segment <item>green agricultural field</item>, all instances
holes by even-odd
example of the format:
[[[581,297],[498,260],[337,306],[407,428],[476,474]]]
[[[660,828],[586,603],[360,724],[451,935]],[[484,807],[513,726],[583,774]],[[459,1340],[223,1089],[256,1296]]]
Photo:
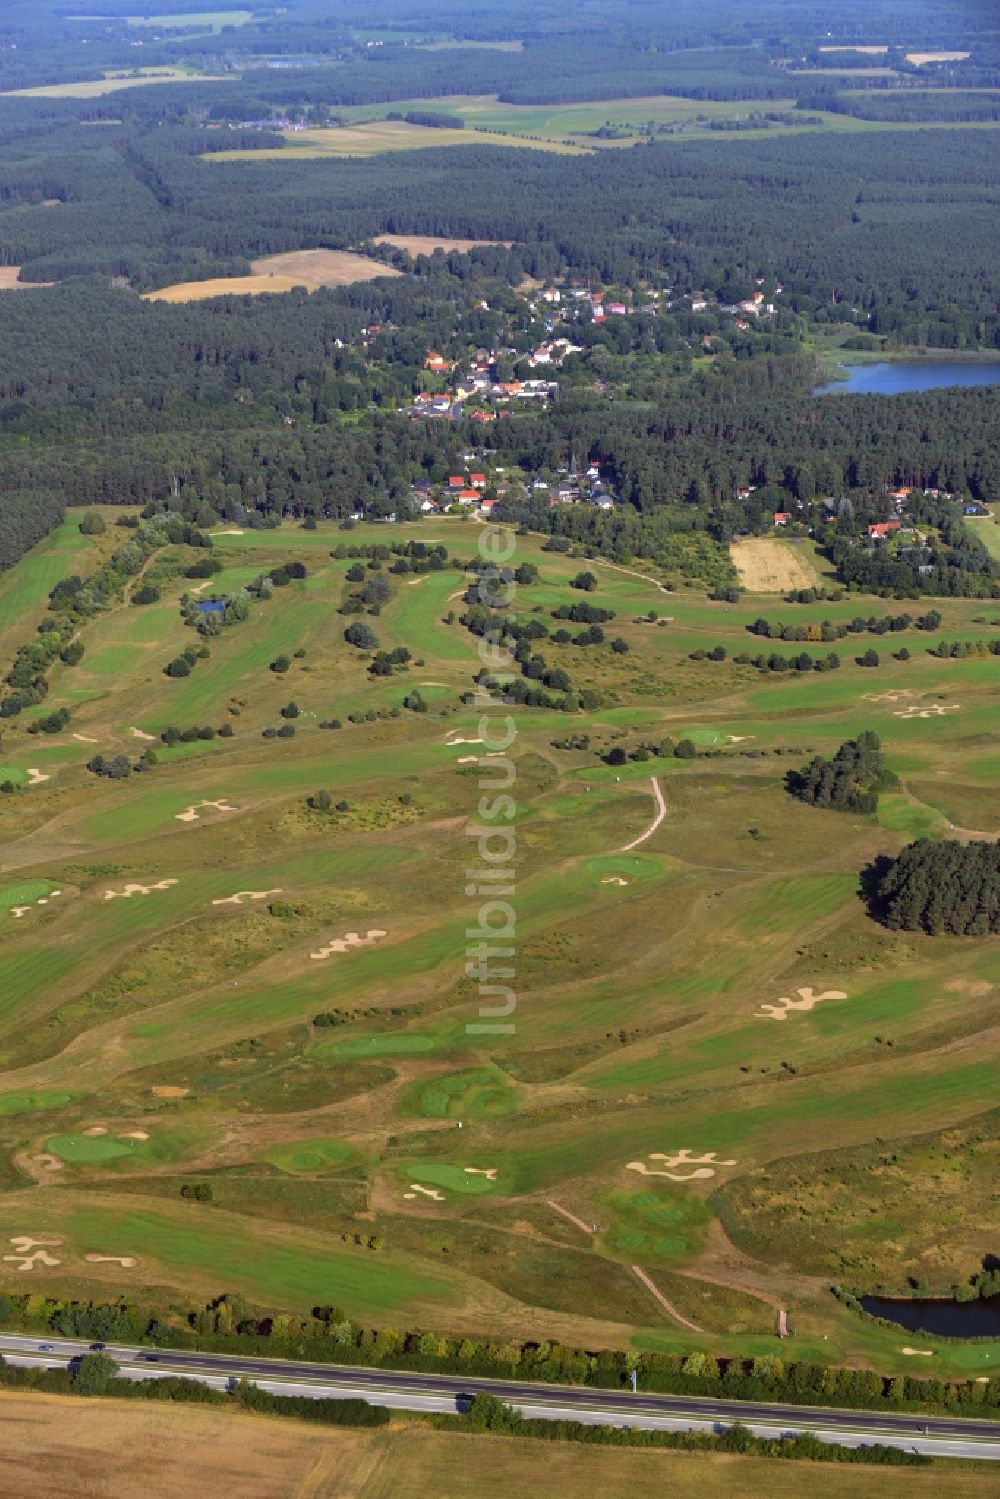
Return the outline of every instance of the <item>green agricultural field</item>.
[[[372,622],[382,647],[411,654],[385,677],[343,637],[344,533],[322,522],[316,531],[218,532],[215,593],[237,588],[281,562],[304,561],[308,572],[211,640],[189,677],[166,677],[163,667],[197,636],[182,620],[184,549],[157,561],[158,604],[116,603],[83,627],[80,665],[53,670],[46,710],[67,706],[72,722],[58,734],[28,734],[29,714],[4,724],[0,832],[0,1184],[9,1231],[59,1236],[58,1264],[33,1269],[32,1288],[212,1296],[229,1288],[274,1311],[338,1302],[363,1319],[584,1344],[775,1353],[774,1305],[788,1308],[796,1357],[850,1359],[911,1373],[905,1336],[859,1319],[828,1294],[829,1282],[904,1285],[909,1275],[946,1287],[973,1274],[1000,1232],[989,1176],[1000,1136],[1000,1092],[991,1050],[1000,980],[997,940],[891,932],[873,920],[858,893],[862,870],[914,838],[1000,835],[996,657],[931,655],[937,640],[991,640],[1000,626],[989,602],[941,599],[941,631],[846,635],[835,672],[770,673],[733,659],[761,649],[753,621],[845,622],[893,607],[874,597],[796,606],[763,592],[727,605],[639,563],[629,572],[594,559],[595,602],[615,612],[602,644],[541,642],[547,663],[595,695],[588,712],[509,708],[488,723],[464,701],[480,662],[461,619],[462,570],[388,576],[392,595]],[[871,817],[805,805],[785,790],[787,773],[871,728],[898,780]],[[2,669],[38,623],[54,582],[97,563],[106,544],[69,522],[0,580]],[[517,614],[553,629],[581,561],[520,535],[517,556],[540,571],[517,595]],[[440,538],[461,563],[476,554],[477,526],[449,519],[353,530],[347,544]],[[934,1342],[934,1373],[989,1370],[989,1345]],[[507,976],[480,974],[483,921],[506,949]],[[86,769],[94,754],[128,756],[131,774],[114,782]],[[681,1322],[635,1279],[633,1265],[653,1271]],[[210,1183],[211,1204],[180,1196],[189,1183]],[[166,747],[167,727],[210,734]],[[502,886],[482,873],[500,845]],[[514,739],[486,742],[510,714]],[[816,640],[783,651],[827,653]],[[418,688],[427,712],[402,706]],[[857,664],[874,643],[879,667]]]

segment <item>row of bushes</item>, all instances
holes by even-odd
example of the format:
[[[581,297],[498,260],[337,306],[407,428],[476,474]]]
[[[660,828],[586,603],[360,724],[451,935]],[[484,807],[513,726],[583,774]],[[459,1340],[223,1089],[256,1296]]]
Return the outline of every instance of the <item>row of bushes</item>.
[[[748,1360],[694,1352],[687,1354],[609,1350],[593,1352],[567,1345],[467,1337],[459,1339],[425,1331],[359,1327],[337,1306],[316,1307],[310,1317],[256,1313],[239,1297],[225,1295],[201,1310],[165,1320],[151,1308],[125,1302],[114,1304],[57,1301],[38,1294],[0,1294],[0,1323],[106,1341],[119,1340],[148,1345],[401,1370],[527,1380],[608,1389],[628,1389],[633,1369],[644,1391],[872,1410],[920,1410],[934,1408],[991,1418],[1000,1417],[1000,1379],[952,1381],[906,1375],[887,1378],[872,1370],[841,1368],[767,1355]]]

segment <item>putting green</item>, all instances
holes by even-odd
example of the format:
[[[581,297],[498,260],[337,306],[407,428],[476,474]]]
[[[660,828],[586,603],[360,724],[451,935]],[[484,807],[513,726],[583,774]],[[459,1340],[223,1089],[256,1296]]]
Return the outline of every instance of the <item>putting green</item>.
[[[83,1135],[58,1135],[47,1140],[46,1149],[68,1164],[98,1164],[134,1153],[137,1144],[142,1143],[120,1140],[111,1136],[91,1137]]]
[[[261,1159],[282,1171],[294,1175],[310,1175],[328,1172],[344,1165],[356,1158],[356,1152],[349,1146],[341,1142],[332,1140],[304,1140],[272,1148],[264,1153]]]
[[[479,1174],[464,1167],[444,1162],[407,1161],[400,1168],[400,1173],[410,1181],[445,1189],[467,1195],[481,1195],[498,1190],[498,1183],[483,1174]],[[478,1171],[491,1169],[488,1165]]]
[[[488,1069],[476,1069],[434,1079],[418,1087],[407,1102],[408,1109],[430,1118],[452,1118],[495,1117],[509,1114],[516,1108],[517,1094],[502,1073]]]
[[[11,907],[30,904],[42,897],[46,897],[56,886],[46,880],[29,880],[19,883],[0,887],[0,912],[8,911]]]

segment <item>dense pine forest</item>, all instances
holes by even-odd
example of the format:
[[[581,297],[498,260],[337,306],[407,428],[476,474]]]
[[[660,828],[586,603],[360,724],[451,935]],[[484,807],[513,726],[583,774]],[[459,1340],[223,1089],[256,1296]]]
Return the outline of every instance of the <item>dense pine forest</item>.
[[[420,480],[439,484],[471,442],[524,476],[597,462],[616,496],[613,516],[576,515],[508,495],[504,513],[556,534],[576,534],[622,555],[663,547],[668,534],[702,533],[716,542],[764,530],[788,503],[826,541],[843,581],[900,592],[995,592],[997,567],[956,521],[921,557],[894,563],[852,546],[859,527],[888,518],[890,490],[908,485],[985,503],[1000,492],[998,387],[893,397],[817,397],[817,342],[830,332],[872,350],[998,351],[995,138],[1000,51],[977,6],[962,0],[873,15],[859,2],[622,6],[601,0],[578,15],[551,1],[493,11],[435,0],[417,6],[298,0],[206,27],[193,0],[172,6],[174,25],[134,25],[128,0],[108,0],[98,17],[75,18],[53,0],[11,0],[0,23],[0,268],[18,268],[19,291],[0,290],[0,566],[7,566],[56,522],[65,504],[132,503],[175,510],[202,526],[218,515],[269,525],[289,516],[405,513]],[[296,152],[292,123],[348,129],[360,104],[427,135],[464,126],[460,100],[472,94],[520,105],[637,99],[637,136],[617,150],[588,144],[600,131],[574,135],[573,155],[485,142],[463,127],[467,144],[318,160]],[[561,334],[573,350],[559,365],[558,394],[479,427],[458,408],[445,423],[412,420],[429,348],[456,368],[482,348],[510,378],[543,339]],[[358,250],[376,261],[369,281],[273,296],[228,295],[176,304],[143,298],[168,285],[247,276],[259,256],[318,248]],[[670,139],[642,110],[666,94],[682,101],[782,103],[777,122],[818,121],[821,128],[778,135],[725,116],[690,139]],[[430,257],[375,243],[383,233],[494,242]],[[573,290],[605,289],[611,317],[570,309]],[[886,44],[886,67],[860,75],[850,46]],[[165,80],[101,79],[136,69],[185,71]],[[917,46],[965,55],[918,65],[907,54]],[[540,286],[564,287],[561,305],[538,303]]]

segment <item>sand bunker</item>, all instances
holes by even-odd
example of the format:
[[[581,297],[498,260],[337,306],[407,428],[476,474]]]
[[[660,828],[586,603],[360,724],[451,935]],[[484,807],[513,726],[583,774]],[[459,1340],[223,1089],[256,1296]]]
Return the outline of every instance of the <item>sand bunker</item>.
[[[229,904],[242,905],[244,898],[252,900],[259,900],[278,895],[282,893],[281,888],[262,891],[241,891],[229,897],[212,900],[212,904],[216,906]]]
[[[439,688],[444,687],[448,684],[442,682],[434,681],[426,681],[419,684],[421,687],[432,688]]]
[[[243,530],[236,528],[230,528],[216,532],[215,535],[230,535],[241,536],[244,534]]]
[[[481,1175],[491,1181],[496,1180],[499,1168],[475,1168],[466,1166],[463,1170],[468,1174]]]
[[[427,1197],[437,1202],[445,1201],[444,1194],[436,1189],[427,1188],[419,1184],[411,1184],[411,1189],[403,1194],[405,1200],[413,1200],[419,1194]]]
[[[754,739],[757,737],[755,736],[743,735],[728,735],[727,738],[730,743],[739,743]]]
[[[797,1000],[781,996],[776,1004],[763,1003],[754,1018],[771,1018],[777,1020],[785,1020],[792,1011],[809,1011],[822,1001],[847,999],[846,991],[828,990],[817,994],[810,986],[796,990],[800,998]]]
[[[315,960],[323,959],[337,953],[342,953],[352,949],[364,947],[371,945],[387,935],[387,931],[380,929],[369,929],[363,938],[356,932],[349,932],[342,938],[333,940],[327,945],[311,953],[310,957]]]
[[[933,1356],[934,1350],[929,1350],[917,1349],[907,1346],[901,1348],[901,1353],[907,1356]]]
[[[108,1132],[107,1128],[102,1126],[94,1126],[86,1129],[82,1133],[88,1137],[98,1137],[106,1135]]]
[[[956,704],[950,705],[942,705],[938,704],[921,709],[914,704],[905,710],[895,710],[894,715],[905,721],[917,718],[926,719],[943,716],[961,709],[961,705]]]
[[[28,786],[36,786],[48,781],[52,777],[36,768],[27,768]]]
[[[459,756],[456,763],[461,764],[478,763],[479,757],[474,755]]]
[[[425,580],[422,578],[418,578],[408,581],[408,586],[417,586]]]
[[[11,1236],[9,1240],[15,1253],[3,1256],[5,1262],[15,1263],[19,1272],[31,1271],[37,1264],[52,1268],[57,1266],[62,1262],[48,1254],[46,1247],[58,1247],[63,1241],[59,1238],[36,1238],[29,1236]]]
[[[647,840],[657,829],[665,818],[666,806],[657,780],[655,776],[650,778],[658,810],[654,819],[646,831],[623,848],[620,852],[627,852]]]
[[[10,914],[16,919],[23,917],[31,908],[28,906],[16,906],[11,909]]]
[[[139,1130],[137,1131],[129,1132],[119,1136],[120,1139],[125,1139],[143,1141],[150,1139],[149,1132]]]
[[[485,741],[480,737],[470,738],[459,736],[460,737],[450,738],[446,742],[446,747],[453,747],[465,744],[481,744]]]
[[[156,736],[149,734],[134,726],[130,726],[128,731],[130,736],[136,739],[148,742],[156,742]]]
[[[705,1180],[714,1177],[717,1167],[737,1165],[736,1160],[718,1160],[714,1151],[696,1157],[688,1148],[683,1148],[670,1155],[659,1153],[650,1153],[649,1160],[660,1162],[670,1169],[663,1170],[650,1168],[643,1162],[628,1162],[625,1169],[634,1170],[644,1175],[662,1177],[675,1181]],[[675,1174],[675,1168],[680,1166],[693,1166],[697,1168],[687,1174]]]
[[[51,1171],[64,1169],[65,1163],[55,1156],[47,1152],[43,1152],[33,1157],[33,1161],[47,1170]]]
[[[99,741],[95,738],[77,733],[73,733],[71,737],[78,742],[89,744],[97,744]]]
[[[208,808],[223,812],[234,812],[240,810],[230,804],[227,798],[215,801],[203,801],[199,803],[189,805],[181,814],[175,814],[175,819],[190,823],[198,820],[200,809]]]
[[[892,689],[879,694],[864,694],[864,700],[875,702],[893,702],[904,700],[915,696],[916,692],[912,689]]]
[[[620,886],[627,887],[630,883],[630,881],[620,876],[614,875],[610,875],[602,878],[601,884],[614,884]]]
[[[151,1092],[156,1096],[162,1098],[180,1098],[188,1096],[190,1091],[187,1087],[183,1087],[170,1085],[159,1085],[151,1088]]]
[[[104,894],[105,901],[111,900],[115,898],[122,898],[129,899],[136,895],[145,896],[157,890],[166,890],[178,884],[178,879],[165,879],[149,886],[129,882],[122,891],[106,890]]]
[[[94,1253],[89,1253],[84,1258],[89,1263],[104,1263],[109,1262],[117,1264],[123,1268],[134,1268],[138,1262],[136,1258],[128,1256],[103,1255]]]

